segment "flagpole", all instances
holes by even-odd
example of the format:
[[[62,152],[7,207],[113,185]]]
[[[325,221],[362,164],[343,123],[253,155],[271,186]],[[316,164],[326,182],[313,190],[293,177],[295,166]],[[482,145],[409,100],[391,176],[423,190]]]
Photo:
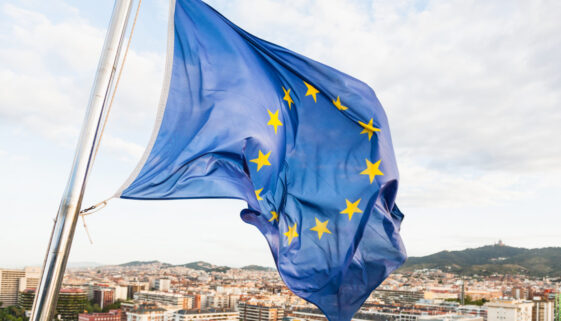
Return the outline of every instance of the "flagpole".
[[[86,114],[77,146],[71,172],[59,207],[42,270],[40,282],[35,297],[31,314],[30,321],[52,321],[53,319],[59,293],[68,259],[89,172],[93,162],[94,152],[100,138],[100,129],[114,77],[133,0],[116,0],[106,36],[92,89]]]

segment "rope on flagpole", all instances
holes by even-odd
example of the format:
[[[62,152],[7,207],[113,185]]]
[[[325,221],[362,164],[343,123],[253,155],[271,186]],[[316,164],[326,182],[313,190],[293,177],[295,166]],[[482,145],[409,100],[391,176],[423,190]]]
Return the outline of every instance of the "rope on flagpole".
[[[123,58],[117,77],[110,101],[104,118],[99,137],[98,141],[100,142],[104,132],[108,119],[116,94],[120,81],[128,54],[129,49],[131,44],[140,10],[142,0],[139,0],[137,6],[135,15],[128,39]],[[82,210],[78,213],[82,219],[83,225],[89,240],[90,244],[93,244],[93,241],[89,231],[85,220],[85,216],[93,214],[98,211],[102,209],[106,206],[108,202],[111,198],[109,198],[88,208]],[[93,153],[92,164],[95,159],[98,153],[99,148],[100,144],[98,142]]]
[[[89,240],[90,244],[93,244],[93,241],[85,220],[85,216],[93,214],[98,211],[102,209],[106,206],[109,199],[107,199],[103,201],[88,208],[84,209],[79,212],[79,214],[82,219],[83,225]]]
[[[142,0],[139,0],[136,11],[134,20],[132,25],[127,44],[124,54],[122,63],[121,64],[111,98],[100,133],[99,141],[101,141],[107,122],[116,94],[120,81],[125,64],[130,46],[131,42],[133,36],[139,13]],[[93,157],[94,161],[99,149],[100,144],[97,144]]]

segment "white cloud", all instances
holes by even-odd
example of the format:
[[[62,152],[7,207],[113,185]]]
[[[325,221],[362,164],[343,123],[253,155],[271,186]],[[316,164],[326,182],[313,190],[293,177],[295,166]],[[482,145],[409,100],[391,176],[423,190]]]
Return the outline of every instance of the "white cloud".
[[[520,182],[526,182],[529,174],[536,180],[525,188],[530,191],[538,184],[561,171],[561,145],[556,141],[561,135],[561,62],[558,58],[561,53],[561,19],[561,5],[553,1],[495,1],[479,2],[463,0],[430,3],[423,9],[413,2],[401,1],[353,1],[349,0],[267,1],[240,0],[226,5],[214,0],[214,6],[227,8],[232,18],[249,31],[333,66],[369,83],[377,92],[389,116],[401,173],[404,194],[399,198],[408,205],[448,206],[453,203],[457,205],[473,202],[473,198],[459,199],[459,191],[484,203],[529,196],[518,192]],[[440,197],[424,197],[428,194]]]
[[[118,137],[116,137],[109,135],[105,135],[102,141],[102,144],[100,148],[105,148],[105,153],[108,153],[114,155],[114,157],[122,161],[131,163],[136,164],[142,155],[144,151],[144,146],[124,140]]]
[[[401,177],[398,202],[408,217],[402,233],[412,256],[451,247],[477,246],[503,236],[520,246],[558,245],[556,204],[561,186],[561,145],[556,141],[561,135],[561,61],[559,57],[561,50],[561,1],[491,1],[455,0],[423,4],[409,1],[319,0],[209,0],[219,11],[250,32],[328,64],[369,83],[376,90],[389,116]],[[4,236],[6,243],[23,229],[32,231],[31,236],[3,256],[6,261],[40,263],[43,253],[31,253],[44,245],[51,219],[44,209],[56,209],[83,116],[103,39],[105,23],[90,10],[104,6],[110,9],[111,1],[97,2],[91,8],[84,2],[67,4],[62,0],[44,2],[28,0],[0,6],[0,121],[9,125],[5,132],[11,145],[3,144],[0,151],[4,196],[10,216],[2,219],[11,227]],[[78,260],[108,260],[117,263],[130,259],[196,260],[201,258],[224,264],[271,263],[267,247],[258,232],[240,221],[236,212],[245,205],[239,201],[140,202],[116,200],[101,213],[88,219],[97,246],[92,247],[79,229],[73,255],[81,255]],[[92,204],[111,194],[122,182],[142,152],[150,134],[161,85],[164,63],[163,42],[166,24],[160,20],[167,12],[166,0],[144,2],[132,47],[91,180],[84,204]],[[235,240],[234,248],[249,249],[242,255],[223,244],[225,238]],[[201,233],[211,226],[218,231],[200,243]],[[186,252],[184,247],[169,244],[200,244]],[[102,231],[118,238],[95,237]],[[123,251],[111,251],[118,242]],[[171,233],[152,233],[172,228]],[[117,223],[107,225],[107,216]],[[31,255],[21,258],[22,251]]]
[[[462,204],[470,202],[490,203],[529,195],[520,191],[520,185],[532,181],[527,190],[544,184],[548,175],[557,175],[561,169],[561,145],[556,141],[561,135],[561,73],[561,60],[557,59],[561,49],[561,24],[556,17],[561,16],[561,5],[552,1],[479,2],[456,0],[444,3],[428,3],[426,7],[407,1],[296,0],[274,1],[237,0],[228,2],[210,1],[217,9],[250,32],[331,65],[369,83],[377,92],[388,113],[402,176],[400,201],[409,206]],[[0,50],[0,116],[33,130],[48,138],[73,146],[81,121],[104,33],[81,18],[78,10],[67,10],[69,16],[56,22],[42,13],[22,9],[14,5],[3,5],[2,12],[6,33],[0,37],[5,44]],[[159,49],[148,52],[130,51],[102,150],[125,162],[134,162],[150,133],[162,79],[164,53]],[[160,1],[155,4],[161,16],[168,6]]]
[[[20,8],[14,5],[6,4],[0,8],[0,16],[6,31],[2,38],[4,44],[0,50],[0,117],[24,128],[33,130],[42,136],[73,148],[82,122],[105,31],[92,26],[79,16],[77,10],[68,10],[69,16],[57,22],[51,20],[42,13]],[[111,137],[114,131],[120,130],[133,132],[142,126],[150,127],[155,113],[164,62],[163,53],[147,52],[138,52],[131,50],[128,55],[127,63],[116,98],[107,130],[109,133],[108,152],[112,153],[118,150],[118,159],[130,162],[132,157],[139,157],[139,146],[150,132],[152,128],[143,128],[146,134],[142,135],[128,134],[128,142],[121,138]]]

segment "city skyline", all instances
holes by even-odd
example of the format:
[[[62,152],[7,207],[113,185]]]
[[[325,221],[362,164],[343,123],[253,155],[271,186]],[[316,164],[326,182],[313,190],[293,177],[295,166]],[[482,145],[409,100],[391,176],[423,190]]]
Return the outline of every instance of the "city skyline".
[[[141,264],[130,266],[111,266],[92,269],[72,269],[66,273],[61,292],[69,298],[74,296],[73,305],[67,305],[63,312],[62,321],[135,321],[143,314],[157,313],[151,321],[186,321],[200,319],[202,315],[216,313],[229,313],[232,321],[271,321],[270,317],[260,318],[261,314],[275,309],[281,316],[275,321],[315,321],[326,320],[322,313],[313,305],[299,298],[286,287],[276,271],[240,270],[202,270],[198,267],[165,267],[153,264]],[[464,321],[550,321],[559,320],[561,316],[561,278],[531,277],[513,274],[503,274],[463,276],[438,269],[418,269],[392,274],[374,291],[370,294],[359,311],[354,316],[354,320],[391,321],[453,320]],[[38,274],[21,271],[7,271],[0,269],[0,273],[8,274],[10,281],[0,284],[0,295],[15,302],[28,312],[31,307],[35,291],[29,288],[17,293],[15,289],[38,282]],[[208,315],[212,320],[217,320],[218,315]],[[104,313],[98,313],[106,306]],[[260,314],[256,309],[263,309]]]
[[[250,32],[335,67],[368,83],[374,88],[388,114],[402,180],[397,202],[405,214],[401,233],[410,256],[420,256],[444,250],[457,250],[491,244],[501,239],[508,245],[531,248],[561,245],[557,199],[561,192],[561,148],[555,139],[561,135],[561,83],[555,70],[561,70],[556,54],[561,49],[560,22],[561,6],[553,1],[473,4],[462,0],[443,5],[429,1],[402,2],[328,1],[282,1],[207,1],[226,16]],[[52,223],[66,181],[112,3],[108,0],[76,3],[60,0],[47,4],[34,0],[22,1],[0,0],[0,25],[6,32],[0,36],[4,44],[0,52],[0,161],[1,225],[7,229],[0,235],[1,267],[35,265],[43,261]],[[235,200],[137,201],[115,199],[103,210],[85,219],[95,244],[90,245],[80,221],[69,261],[89,261],[116,264],[139,259],[183,263],[200,260],[219,265],[240,266],[255,264],[274,267],[268,247],[257,230],[241,221],[238,214],[247,204]],[[114,193],[134,168],[150,136],[163,76],[168,1],[144,2],[116,101],[87,190],[83,208],[99,202]]]

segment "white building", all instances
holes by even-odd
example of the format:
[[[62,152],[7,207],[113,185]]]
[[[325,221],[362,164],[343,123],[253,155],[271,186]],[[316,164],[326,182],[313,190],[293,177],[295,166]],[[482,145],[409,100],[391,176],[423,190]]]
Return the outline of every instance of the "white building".
[[[170,289],[171,284],[171,280],[169,279],[156,279],[154,282],[154,288],[159,291],[169,291]]]
[[[19,279],[19,292],[23,291],[28,288],[38,288],[38,286],[40,279],[41,268],[37,267],[24,267],[25,277]]]
[[[211,308],[218,309],[225,308],[229,308],[229,296],[227,295],[218,295],[208,296],[207,301],[208,307]]]
[[[166,310],[161,308],[151,308],[147,309],[143,308],[140,308],[126,313],[127,321],[169,321],[166,314]]]
[[[114,286],[115,296],[115,300],[117,300],[126,301],[127,299],[128,288],[127,286],[123,286],[117,285],[118,286]]]
[[[485,304],[488,308],[487,317],[487,321],[532,321],[532,311],[533,303],[529,301],[511,300],[498,300]]]
[[[27,268],[23,269],[0,269],[0,302],[3,302],[3,307],[11,306],[17,304],[18,296],[19,292],[24,290],[27,288],[37,288],[40,275],[40,268]]]
[[[141,291],[134,294],[134,299],[138,301],[143,302],[157,303],[161,305],[166,306],[172,309],[188,309],[192,308],[193,304],[193,297],[180,294],[164,292],[154,291]]]

